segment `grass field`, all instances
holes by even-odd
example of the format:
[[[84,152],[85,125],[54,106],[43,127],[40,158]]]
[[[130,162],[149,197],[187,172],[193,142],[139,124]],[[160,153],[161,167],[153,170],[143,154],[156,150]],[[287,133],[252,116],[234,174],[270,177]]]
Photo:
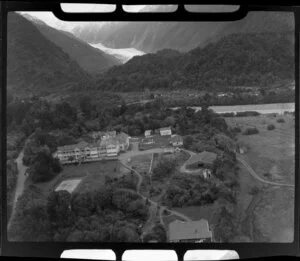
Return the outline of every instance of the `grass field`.
[[[46,195],[50,193],[63,181],[73,179],[83,179],[73,192],[80,191],[87,189],[95,189],[101,187],[105,182],[105,176],[109,175],[111,177],[118,177],[125,174],[122,172],[125,171],[119,162],[120,161],[112,160],[110,161],[103,161],[87,163],[76,166],[77,165],[66,165],[63,167],[63,171],[50,181],[36,184],[36,186],[40,188],[44,193]]]
[[[248,127],[256,127],[260,133],[253,135],[249,135],[237,134],[238,141],[244,142],[249,148],[248,152],[242,156],[250,164],[254,171],[264,179],[284,183],[294,184],[294,172],[295,162],[294,158],[295,152],[295,125],[293,117],[289,115],[282,115],[275,117],[261,115],[256,117],[240,117],[226,118],[227,123],[231,126],[237,126],[241,128],[242,132]],[[250,221],[242,223],[243,227],[249,227],[247,232],[252,236],[252,241],[257,242],[291,242],[293,237],[293,226],[294,196],[293,189],[282,188],[275,186],[265,185],[253,178],[245,169],[242,164],[239,164],[240,193],[237,197],[242,219]],[[260,192],[256,197],[249,194],[251,187],[257,187]],[[267,128],[268,124],[273,124],[276,129],[269,131]],[[277,122],[278,118],[283,118],[285,122],[281,123]]]
[[[279,242],[293,242],[294,220],[294,192],[292,189],[280,188],[272,188],[266,189],[263,193],[259,202],[254,210],[254,222],[255,226],[260,233],[263,237],[264,241]],[[257,238],[256,241],[260,241],[261,238]]]
[[[204,219],[208,220],[209,224],[212,225],[216,223],[217,221],[217,212],[218,208],[217,204],[210,204],[212,205],[196,206],[191,206],[179,208],[175,208],[173,209],[189,217],[194,221],[201,220],[199,219]]]
[[[265,178],[275,181],[294,183],[294,166],[295,144],[295,126],[294,119],[288,115],[272,117],[262,115],[255,117],[238,117],[226,118],[227,123],[231,126],[239,126],[243,130],[250,126],[256,127],[259,131],[259,133],[254,135],[246,135],[238,134],[238,140],[247,144],[250,149],[244,157],[247,161],[258,174]],[[275,130],[267,131],[267,124],[272,124],[275,126]],[[286,121],[283,123],[278,123],[277,119],[282,118]],[[271,175],[263,175],[268,173]]]

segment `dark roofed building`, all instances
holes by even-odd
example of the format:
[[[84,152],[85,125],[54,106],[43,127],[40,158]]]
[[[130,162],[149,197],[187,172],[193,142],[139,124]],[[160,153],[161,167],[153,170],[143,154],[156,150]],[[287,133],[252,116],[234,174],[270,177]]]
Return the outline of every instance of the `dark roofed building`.
[[[209,229],[209,225],[207,220],[203,219],[201,219],[197,221],[192,221],[184,222],[177,220],[174,221],[169,224],[169,242],[211,242],[212,240],[212,233]]]
[[[189,168],[199,168],[203,167],[206,168],[210,168],[214,165],[213,164],[217,157],[217,155],[216,153],[204,151],[198,154],[196,154],[190,157],[191,158],[187,161],[186,166]]]

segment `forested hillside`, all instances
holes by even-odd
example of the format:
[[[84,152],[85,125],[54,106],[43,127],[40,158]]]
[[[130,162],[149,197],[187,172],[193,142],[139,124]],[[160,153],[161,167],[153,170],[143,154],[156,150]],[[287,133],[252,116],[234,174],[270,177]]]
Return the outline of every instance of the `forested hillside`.
[[[44,37],[34,25],[19,14],[10,13],[8,17],[8,29],[7,52],[7,78],[8,88],[13,90],[15,94],[28,94],[32,93],[39,94],[45,94],[61,90],[82,82],[86,83],[90,81],[88,74],[79,67],[77,63],[73,60],[59,47]]]
[[[149,54],[139,57],[135,57],[124,65],[111,68],[98,79],[97,88],[104,90],[127,91],[135,91],[147,88],[151,90],[156,89],[193,88],[201,90],[222,88],[230,86],[265,86],[283,80],[292,80],[294,77],[294,64],[293,33],[284,33],[232,34],[221,39],[217,42],[208,44],[204,49],[199,47],[186,53],[173,52],[169,50],[163,50],[155,54]]]
[[[121,61],[117,59],[113,56],[93,47],[76,37],[70,33],[52,28],[42,21],[27,14],[24,14],[25,17],[34,23],[34,24],[47,39],[52,42],[56,45],[62,48],[62,50],[68,54],[71,58],[77,62],[79,66],[87,72],[92,74],[96,74],[113,66],[121,63]]]

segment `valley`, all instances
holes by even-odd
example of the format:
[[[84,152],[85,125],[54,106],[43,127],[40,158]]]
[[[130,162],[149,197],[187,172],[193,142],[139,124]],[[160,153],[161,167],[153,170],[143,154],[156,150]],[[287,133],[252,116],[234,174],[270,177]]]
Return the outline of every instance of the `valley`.
[[[55,29],[29,12],[25,14],[11,13],[8,18],[8,49],[7,144],[8,232],[9,240],[17,242],[199,242],[291,242],[293,237],[295,174],[295,78],[293,17],[287,13],[251,13],[242,21],[221,23],[164,22],[129,22],[74,25],[71,31],[62,31],[63,24]]]

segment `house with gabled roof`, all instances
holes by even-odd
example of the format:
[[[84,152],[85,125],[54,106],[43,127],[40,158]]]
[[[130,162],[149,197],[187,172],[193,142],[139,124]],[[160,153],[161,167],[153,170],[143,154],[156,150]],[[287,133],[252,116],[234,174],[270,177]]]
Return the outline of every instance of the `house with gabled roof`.
[[[165,136],[172,135],[172,131],[170,126],[168,127],[164,127],[159,129],[160,133],[161,136]]]
[[[85,157],[89,154],[89,143],[85,142],[86,141],[82,141],[76,144],[61,146],[57,147],[57,151],[55,152],[53,156],[58,158],[62,163],[76,162]]]
[[[197,221],[189,221],[185,222],[177,220],[174,221],[169,224],[169,231],[168,235],[169,239],[169,242],[191,242],[196,243],[205,242],[212,242],[212,232],[209,227],[208,221],[204,219],[201,219]]]
[[[212,152],[204,151],[203,152],[196,154],[190,157],[188,161],[186,163],[187,168],[212,168],[215,161],[217,157],[217,154]]]

